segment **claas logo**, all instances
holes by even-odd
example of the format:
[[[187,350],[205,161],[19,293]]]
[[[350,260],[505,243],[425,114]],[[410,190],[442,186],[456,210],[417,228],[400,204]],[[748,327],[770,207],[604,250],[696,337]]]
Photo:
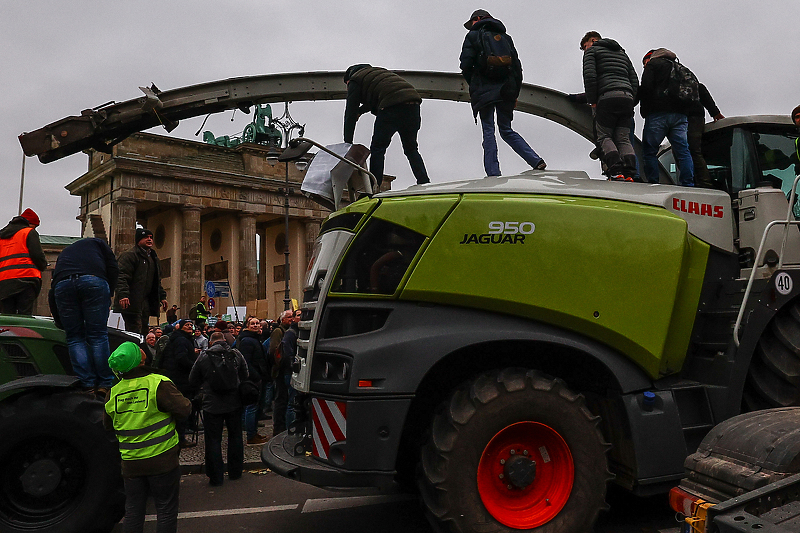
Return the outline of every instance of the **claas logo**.
[[[724,214],[724,210],[723,206],[713,206],[709,204],[692,201],[688,201],[681,199],[673,198],[673,209],[676,211],[685,213],[711,217],[716,218],[722,218]]]

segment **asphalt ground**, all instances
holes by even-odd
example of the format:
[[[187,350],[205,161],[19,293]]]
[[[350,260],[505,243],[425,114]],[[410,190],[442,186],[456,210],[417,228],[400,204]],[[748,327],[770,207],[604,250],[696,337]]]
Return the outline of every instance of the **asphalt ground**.
[[[178,531],[182,533],[202,533],[224,531],[263,533],[302,533],[309,532],[342,533],[432,533],[416,497],[396,491],[379,491],[375,489],[331,490],[315,487],[284,478],[268,470],[259,457],[262,446],[245,446],[245,472],[240,480],[231,481],[226,478],[222,487],[211,487],[204,473],[204,441],[201,430],[197,437],[198,446],[181,450],[182,477]],[[607,498],[612,510],[602,514],[593,533],[680,533],[680,528],[667,504],[666,495],[640,499],[612,486]],[[144,533],[154,533],[156,528],[154,508],[149,501]],[[263,435],[272,435],[271,420],[258,430]],[[227,433],[223,433],[223,456],[226,455]],[[113,533],[122,533],[122,523],[114,528]]]

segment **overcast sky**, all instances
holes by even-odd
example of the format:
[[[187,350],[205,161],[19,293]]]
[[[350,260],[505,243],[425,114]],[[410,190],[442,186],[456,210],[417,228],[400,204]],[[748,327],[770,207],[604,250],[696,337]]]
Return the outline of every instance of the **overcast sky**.
[[[462,25],[474,9],[483,8],[505,23],[523,62],[524,81],[566,92],[582,92],[580,37],[590,29],[617,40],[625,48],[641,76],[641,58],[649,48],[668,47],[706,84],[725,116],[753,114],[788,114],[800,101],[800,68],[797,60],[798,0],[588,1],[504,1],[486,2],[398,0],[342,1],[193,1],[1,0],[0,45],[3,96],[0,106],[0,161],[4,194],[0,195],[0,227],[17,213],[22,154],[17,135],[109,101],[125,101],[142,95],[137,87],[154,83],[162,90],[235,77],[287,72],[338,71],[361,61],[393,69],[457,72],[460,49],[466,32]],[[483,176],[480,127],[474,124],[468,103],[425,101],[419,147],[433,182]],[[40,214],[42,235],[79,235],[79,198],[70,196],[64,186],[87,171],[87,155],[79,153],[43,166],[36,158],[27,158],[23,204]],[[593,145],[569,130],[539,117],[516,113],[513,125],[553,169],[580,169],[599,176],[598,164],[587,157]],[[341,142],[343,101],[291,104],[292,117],[307,125],[306,135],[324,144]],[[251,119],[246,115],[228,112],[211,116],[204,128],[218,136],[238,134]],[[404,188],[415,182],[396,137],[387,155],[386,173],[398,175],[394,188]],[[522,171],[528,167],[499,140],[501,167],[505,175]],[[170,135],[194,140],[203,117],[184,121]],[[357,125],[355,141],[369,146],[373,118],[366,114]],[[272,106],[279,115],[284,106]],[[643,123],[637,114],[637,131]],[[149,132],[166,133],[156,127]]]

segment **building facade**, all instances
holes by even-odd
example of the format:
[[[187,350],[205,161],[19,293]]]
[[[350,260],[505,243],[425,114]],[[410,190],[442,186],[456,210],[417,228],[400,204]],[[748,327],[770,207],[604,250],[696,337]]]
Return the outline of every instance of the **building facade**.
[[[70,193],[81,198],[79,219],[82,223],[82,237],[105,237],[117,255],[135,245],[134,234],[137,223],[153,232],[156,251],[161,262],[163,283],[169,304],[179,304],[179,316],[185,317],[203,293],[206,281],[229,281],[232,297],[215,299],[213,314],[224,314],[229,305],[245,306],[248,301],[267,299],[264,318],[275,318],[284,308],[284,279],[289,276],[291,298],[302,302],[302,281],[319,227],[329,211],[302,195],[300,189],[305,169],[301,164],[276,162],[277,149],[255,144],[245,144],[229,148],[146,133],[136,133],[114,146],[111,154],[89,151],[89,171],[66,186]],[[288,174],[289,185],[289,273],[284,269],[284,244],[287,238],[284,226],[284,189]]]

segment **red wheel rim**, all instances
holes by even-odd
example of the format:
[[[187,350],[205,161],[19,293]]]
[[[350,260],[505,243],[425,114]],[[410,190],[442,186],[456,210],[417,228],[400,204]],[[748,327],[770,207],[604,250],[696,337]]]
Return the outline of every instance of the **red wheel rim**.
[[[559,513],[569,499],[574,479],[574,465],[569,447],[558,432],[546,425],[535,422],[520,422],[508,426],[497,433],[484,449],[478,466],[477,477],[478,490],[484,506],[496,520],[506,526],[518,529],[531,529],[547,523]],[[521,478],[519,471],[527,472],[527,477]],[[535,476],[531,478],[531,472],[535,468]]]

